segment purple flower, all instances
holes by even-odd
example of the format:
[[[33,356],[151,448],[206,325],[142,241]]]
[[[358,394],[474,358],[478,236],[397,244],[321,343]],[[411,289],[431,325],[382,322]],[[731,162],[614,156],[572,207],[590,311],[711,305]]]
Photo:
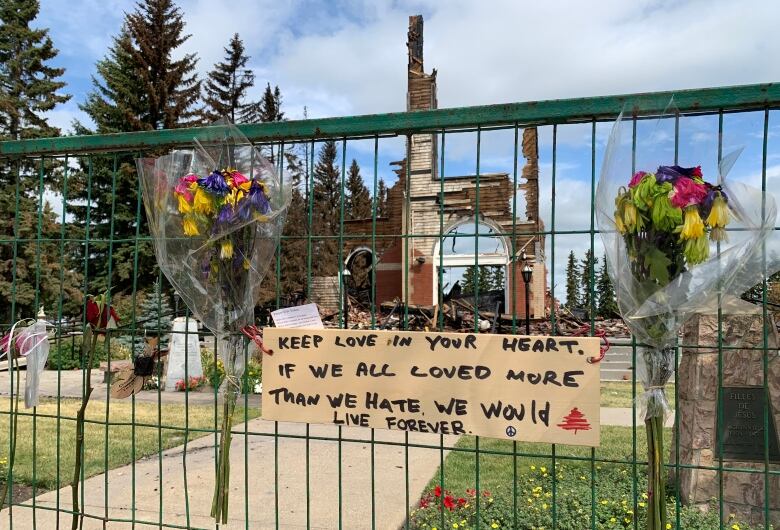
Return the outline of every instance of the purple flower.
[[[720,186],[711,187],[708,192],[701,204],[702,210],[702,215],[705,219],[709,215],[714,200],[719,193],[725,202],[728,203],[728,198],[726,193],[722,190]]]
[[[222,174],[218,171],[214,171],[207,177],[198,179],[198,185],[210,192],[211,194],[222,195],[228,194],[229,188]]]
[[[233,208],[230,204],[225,204],[220,210],[217,219],[217,224],[222,225],[226,225],[230,223],[233,218]]]
[[[270,209],[270,204],[265,194],[263,187],[256,179],[251,186],[247,197],[240,201],[238,207],[238,217],[243,221],[249,220],[253,212],[263,214],[267,214]]]
[[[702,177],[701,166],[685,168],[677,165],[671,166],[660,166],[656,173],[656,177],[657,183],[671,182],[674,183],[678,178],[683,176],[691,178],[698,177]]]

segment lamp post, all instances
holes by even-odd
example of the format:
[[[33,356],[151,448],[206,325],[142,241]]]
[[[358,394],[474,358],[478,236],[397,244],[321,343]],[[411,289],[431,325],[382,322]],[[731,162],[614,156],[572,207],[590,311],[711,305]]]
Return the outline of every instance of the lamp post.
[[[530,318],[529,289],[529,285],[531,281],[532,277],[532,269],[530,265],[525,261],[521,272],[522,276],[525,286],[525,321],[526,335],[530,335]]]

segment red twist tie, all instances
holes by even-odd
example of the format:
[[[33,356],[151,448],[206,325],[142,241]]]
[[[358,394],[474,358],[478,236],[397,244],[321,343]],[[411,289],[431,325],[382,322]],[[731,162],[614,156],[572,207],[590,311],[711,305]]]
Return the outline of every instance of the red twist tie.
[[[607,337],[606,331],[602,329],[597,329],[593,331],[593,336],[600,338],[602,342],[600,345],[600,353],[599,357],[591,357],[587,359],[587,363],[595,364],[601,362],[605,357],[606,353],[610,348],[610,344]],[[574,336],[584,336],[589,334],[591,330],[590,325],[586,324],[571,334]]]
[[[240,330],[244,335],[255,343],[262,352],[268,355],[273,355],[273,351],[265,346],[262,339],[262,331],[254,325],[248,325]]]

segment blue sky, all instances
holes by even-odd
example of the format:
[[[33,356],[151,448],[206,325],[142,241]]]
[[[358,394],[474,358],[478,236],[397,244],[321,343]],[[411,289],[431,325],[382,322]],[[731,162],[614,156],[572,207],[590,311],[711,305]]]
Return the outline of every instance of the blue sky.
[[[475,1],[357,1],[180,0],[190,38],[181,53],[198,53],[201,77],[223,56],[223,48],[234,31],[243,37],[257,84],[251,96],[256,98],[266,82],[280,85],[288,117],[301,118],[306,105],[310,118],[398,111],[405,108],[407,16],[422,13],[425,17],[425,69],[438,68],[439,107],[446,107],[780,81],[780,40],[775,35],[780,3],[770,0],[739,3],[725,0],[675,1],[625,0],[524,2],[501,0],[489,3]],[[53,122],[67,131],[73,119],[87,121],[78,108],[90,86],[95,65],[119,30],[124,12],[134,9],[132,0],[43,0],[38,24],[49,28],[60,54],[54,63],[66,68],[67,91],[74,98],[50,114]],[[559,126],[557,148],[555,228],[560,230],[590,228],[591,162],[590,125]],[[725,116],[723,152],[739,145],[746,148],[730,176],[760,184],[763,113]],[[703,166],[707,177],[714,178],[717,154],[717,117],[681,119],[680,130],[680,163]],[[480,171],[512,171],[512,131],[484,133]],[[473,173],[476,165],[476,141],[474,133],[448,136],[444,170],[448,174]],[[548,228],[552,227],[552,128],[540,128],[541,216]],[[566,254],[573,248],[580,256],[590,245],[590,235],[560,235],[548,243],[548,258],[554,249],[556,294],[560,295]],[[780,191],[780,114],[770,114],[767,190]],[[403,142],[396,138],[380,141],[378,175],[392,182],[390,161],[403,158]],[[349,143],[346,160],[357,157],[369,186],[373,181],[373,141]],[[596,131],[597,177],[611,124],[599,124]],[[640,139],[650,137],[652,124],[640,126]],[[596,253],[601,253],[598,235],[595,239]]]

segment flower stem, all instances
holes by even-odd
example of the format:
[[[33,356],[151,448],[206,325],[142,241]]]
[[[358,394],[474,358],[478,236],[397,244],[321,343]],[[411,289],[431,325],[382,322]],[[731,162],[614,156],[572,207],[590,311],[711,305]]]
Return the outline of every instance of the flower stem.
[[[232,419],[237,397],[231,382],[227,381],[224,393],[223,414],[216,480],[211,512],[216,521],[226,525],[228,517],[229,495],[230,460],[230,448],[232,441]]]
[[[87,327],[86,338],[85,344],[89,344],[89,351],[87,352],[86,377],[86,387],[76,419],[76,438],[75,459],[73,479],[71,484],[72,492],[72,521],[71,530],[77,530],[79,525],[79,519],[84,517],[79,511],[79,482],[82,463],[82,457],[84,442],[84,426],[85,412],[92,392],[91,377],[92,366],[94,359],[98,335],[97,333],[92,332],[90,327]],[[91,335],[91,343],[89,340]]]
[[[12,479],[12,475],[15,458],[16,441],[17,441],[18,412],[20,396],[20,379],[18,358],[14,353],[15,350],[10,340],[9,342],[9,364],[16,372],[16,395],[13,404],[13,417],[11,423],[11,432],[8,433],[11,438],[11,444],[8,462],[8,467],[6,479],[2,487],[2,493],[0,493],[0,511],[2,511],[5,501],[8,495],[9,485]],[[9,512],[13,503],[9,498]]]

